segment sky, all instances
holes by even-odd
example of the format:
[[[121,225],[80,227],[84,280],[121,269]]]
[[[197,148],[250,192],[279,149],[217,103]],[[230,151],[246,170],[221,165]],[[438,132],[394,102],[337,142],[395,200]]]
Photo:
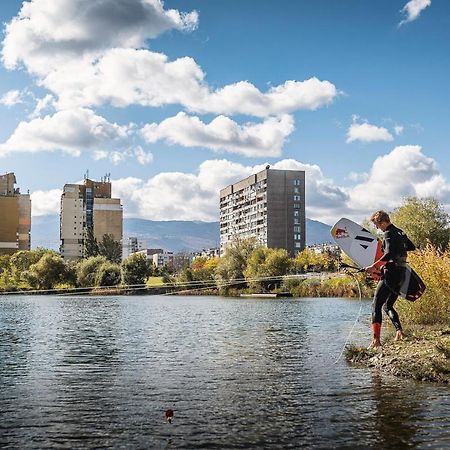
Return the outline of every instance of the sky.
[[[0,2],[2,24],[0,78],[0,173],[15,172],[20,191],[32,194],[32,217],[58,213],[63,184],[81,182],[85,175],[97,180],[110,173],[114,196],[123,200],[124,216],[155,220],[219,220],[219,190],[269,165],[275,169],[306,170],[306,217],[333,225],[341,216],[361,221],[377,209],[394,210],[409,196],[434,197],[450,212],[449,104],[450,54],[450,2],[446,0],[182,0],[29,0]]]

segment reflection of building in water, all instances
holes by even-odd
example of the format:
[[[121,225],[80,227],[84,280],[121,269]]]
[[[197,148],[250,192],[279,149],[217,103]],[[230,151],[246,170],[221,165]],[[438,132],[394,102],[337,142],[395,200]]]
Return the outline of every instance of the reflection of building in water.
[[[83,257],[84,245],[89,233],[100,243],[105,235],[110,233],[115,241],[122,242],[123,226],[123,208],[118,198],[111,198],[111,183],[108,175],[99,182],[85,178],[83,185],[69,184],[64,185],[63,193],[61,198],[60,231],[61,244],[60,249],[61,255],[65,258],[71,259]]]
[[[8,173],[4,175],[0,175],[0,255],[5,254],[11,254],[19,250],[30,250],[31,212],[31,200],[29,194],[20,194],[20,189],[15,187],[16,181],[15,173]]]
[[[224,254],[227,246],[236,238],[256,238],[261,245],[271,248],[285,248],[292,257],[305,247],[305,232],[306,228],[305,209],[305,172],[298,170],[276,170],[268,168],[236,183],[223,188],[220,192],[220,253]]]

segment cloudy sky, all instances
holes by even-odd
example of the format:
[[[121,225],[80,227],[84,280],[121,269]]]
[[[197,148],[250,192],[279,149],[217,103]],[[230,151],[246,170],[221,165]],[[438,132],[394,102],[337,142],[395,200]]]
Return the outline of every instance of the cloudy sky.
[[[434,196],[450,210],[450,161],[449,154],[450,4],[449,0],[278,0],[177,0],[9,0],[0,3],[3,26],[0,75],[0,173],[15,171],[21,191],[31,191],[34,216],[58,213],[61,190],[65,183],[79,182],[87,171],[94,180],[110,172],[115,196],[122,198],[125,216],[159,220],[218,220],[218,190],[270,164],[273,168],[306,170],[307,186],[307,217],[331,224],[344,215],[361,221],[377,208],[392,210],[407,196]]]

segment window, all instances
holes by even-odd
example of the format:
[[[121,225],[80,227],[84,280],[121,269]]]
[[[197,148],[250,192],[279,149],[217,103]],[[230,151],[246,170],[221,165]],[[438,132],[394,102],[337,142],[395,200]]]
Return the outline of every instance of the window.
[[[294,232],[300,232],[301,231],[301,227],[299,226],[294,226]]]
[[[300,209],[300,204],[295,203],[294,205],[294,209]]]
[[[301,243],[299,242],[295,242],[295,248],[301,248]]]
[[[299,212],[300,211],[296,210],[294,212],[294,217],[299,217]]]
[[[300,193],[300,189],[297,187],[294,188],[294,193],[298,193],[296,194]]]
[[[294,240],[298,241],[301,240],[301,234],[294,234]]]
[[[294,224],[300,224],[299,219],[298,218],[294,218]]]
[[[300,186],[300,184],[301,180],[297,179],[293,180],[294,187],[295,186]]]
[[[298,195],[294,195],[294,201],[300,201],[301,199],[302,198]]]

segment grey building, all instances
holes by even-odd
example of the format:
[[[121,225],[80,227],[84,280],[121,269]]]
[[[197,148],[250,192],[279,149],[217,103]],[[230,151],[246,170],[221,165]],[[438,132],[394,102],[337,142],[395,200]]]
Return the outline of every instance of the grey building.
[[[305,172],[296,170],[277,170],[268,168],[234,184],[228,186],[220,191],[220,252],[222,256],[228,244],[236,238],[247,238],[254,237],[264,246],[271,248],[285,248],[292,257],[305,248]]]

